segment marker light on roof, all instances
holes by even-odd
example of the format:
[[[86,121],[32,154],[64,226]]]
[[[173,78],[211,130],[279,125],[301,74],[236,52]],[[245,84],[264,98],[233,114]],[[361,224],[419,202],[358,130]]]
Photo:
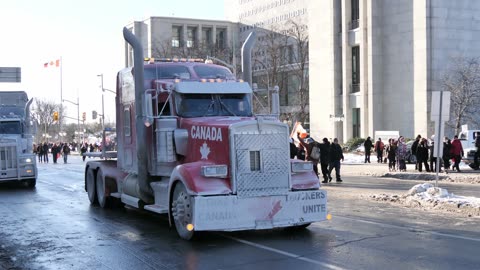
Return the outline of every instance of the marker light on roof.
[[[203,78],[199,80],[201,81],[200,82],[204,83],[208,81],[207,80]]]
[[[215,79],[209,79],[208,81],[212,83],[215,82]]]
[[[217,77],[216,82],[218,82],[219,83],[223,81],[222,79],[218,78]]]
[[[180,81],[180,79],[175,79],[174,81],[175,83],[179,83]]]
[[[213,61],[211,59],[207,59],[206,61],[205,59],[205,64],[213,64]]]

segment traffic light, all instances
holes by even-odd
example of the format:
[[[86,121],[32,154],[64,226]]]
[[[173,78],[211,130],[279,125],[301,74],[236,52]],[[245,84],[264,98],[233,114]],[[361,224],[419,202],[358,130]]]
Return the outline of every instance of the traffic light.
[[[97,112],[96,111],[92,111],[92,119],[96,119],[97,117]]]
[[[85,121],[86,121],[86,112],[83,112],[82,115],[82,120]]]
[[[59,115],[57,111],[54,111],[53,114],[53,119],[54,121],[58,121],[59,119]]]

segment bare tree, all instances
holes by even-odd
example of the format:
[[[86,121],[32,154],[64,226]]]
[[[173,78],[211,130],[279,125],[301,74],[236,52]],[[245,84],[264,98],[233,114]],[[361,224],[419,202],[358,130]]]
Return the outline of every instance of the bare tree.
[[[254,52],[253,63],[254,77],[260,88],[265,88],[272,87],[276,85],[280,86],[280,97],[283,108],[279,119],[293,122],[297,121],[304,122],[308,119],[309,113],[309,104],[308,63],[308,31],[307,26],[299,21],[290,20],[283,25],[276,25],[272,26],[268,29],[263,29],[257,30],[258,34],[258,40],[256,48]],[[265,97],[265,95],[260,95],[260,98]]]
[[[458,57],[453,59],[450,69],[446,72],[442,81],[442,85],[445,91],[451,91],[451,120],[446,124],[455,130],[456,135],[459,131],[462,124],[470,124],[479,125],[480,102],[480,62],[479,58],[470,58]]]
[[[31,118],[37,125],[38,132],[35,139],[36,141],[45,140],[43,134],[53,136],[55,131],[55,125],[62,123],[65,110],[61,104],[57,104],[53,102],[35,98],[35,100],[31,114]],[[59,112],[59,120],[54,122],[53,116],[54,112]]]
[[[300,22],[290,20],[286,23],[288,28],[287,33],[290,38],[291,46],[293,46],[293,52],[291,55],[292,59],[288,59],[291,64],[290,69],[291,74],[295,77],[298,84],[298,90],[295,96],[296,97],[295,104],[300,108],[293,113],[294,119],[304,123],[309,117],[309,74],[308,65],[309,61],[308,46],[309,38],[307,25],[303,24]]]

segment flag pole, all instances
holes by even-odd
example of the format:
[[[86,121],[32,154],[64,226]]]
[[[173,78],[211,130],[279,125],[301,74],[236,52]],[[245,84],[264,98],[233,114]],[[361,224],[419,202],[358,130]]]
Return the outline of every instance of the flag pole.
[[[63,103],[63,88],[62,75],[62,71],[63,65],[62,56],[60,56],[60,91],[61,103]]]

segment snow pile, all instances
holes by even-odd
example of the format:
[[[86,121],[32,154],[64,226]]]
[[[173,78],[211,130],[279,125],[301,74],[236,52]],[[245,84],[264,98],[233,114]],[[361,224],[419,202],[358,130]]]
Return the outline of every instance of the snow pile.
[[[371,195],[370,198],[377,201],[389,202],[402,204],[406,206],[434,210],[440,210],[459,213],[470,216],[480,216],[480,198],[473,197],[457,196],[449,192],[445,189],[436,187],[429,183],[414,185],[408,192],[401,196],[397,195],[379,194],[381,195]]]

